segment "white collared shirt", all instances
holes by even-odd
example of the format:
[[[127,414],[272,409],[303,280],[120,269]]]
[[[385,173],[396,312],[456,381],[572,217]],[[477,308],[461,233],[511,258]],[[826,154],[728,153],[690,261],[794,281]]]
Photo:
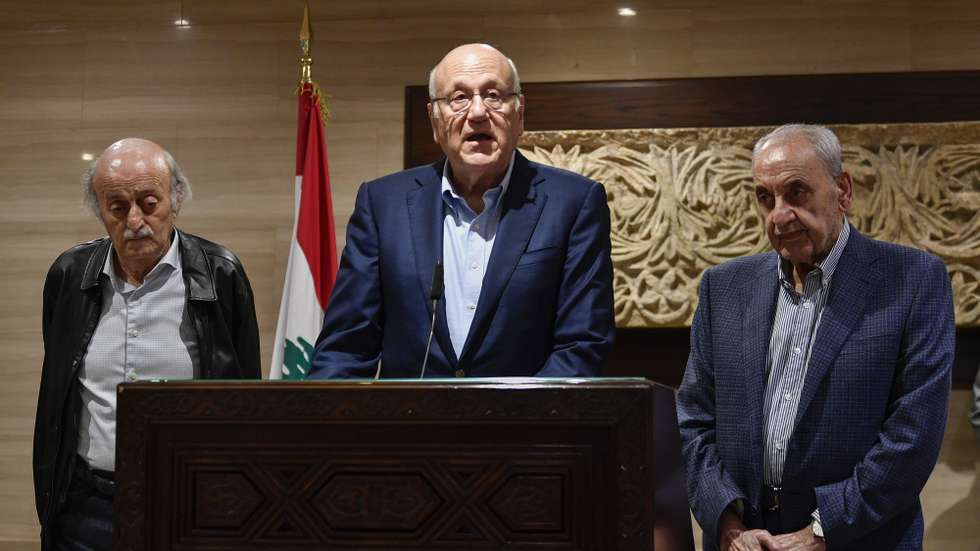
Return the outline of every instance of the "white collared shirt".
[[[187,311],[185,283],[182,274],[178,234],[175,230],[172,243],[166,254],[146,276],[142,285],[132,285],[117,275],[113,264],[114,250],[110,247],[101,275],[102,301],[101,315],[78,373],[82,403],[77,452],[92,468],[113,471],[115,456],[116,386],[121,382],[151,379],[189,379],[198,374],[199,363],[197,335]]]

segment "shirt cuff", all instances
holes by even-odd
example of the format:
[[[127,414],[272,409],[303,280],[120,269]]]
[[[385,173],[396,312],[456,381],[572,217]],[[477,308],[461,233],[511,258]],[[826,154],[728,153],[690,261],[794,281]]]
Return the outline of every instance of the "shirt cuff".
[[[811,516],[813,520],[813,525],[814,533],[819,537],[823,538],[822,522],[821,524],[819,509],[815,509],[812,513]]]

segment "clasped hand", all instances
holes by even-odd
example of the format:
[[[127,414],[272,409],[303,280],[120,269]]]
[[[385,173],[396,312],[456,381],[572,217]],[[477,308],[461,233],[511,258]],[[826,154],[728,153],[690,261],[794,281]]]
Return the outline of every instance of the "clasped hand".
[[[768,531],[759,529],[742,531],[730,530],[724,535],[722,543],[722,551],[825,551],[826,547],[823,539],[815,536],[811,528],[808,526],[798,531],[786,534],[772,535]]]

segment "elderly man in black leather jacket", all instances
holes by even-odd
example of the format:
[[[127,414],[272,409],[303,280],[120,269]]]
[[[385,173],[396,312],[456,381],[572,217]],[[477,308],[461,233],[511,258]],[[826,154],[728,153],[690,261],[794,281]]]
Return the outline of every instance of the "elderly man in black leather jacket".
[[[258,335],[252,290],[239,259],[224,247],[176,229],[173,224],[182,204],[190,197],[189,183],[172,157],[156,143],[130,137],[108,147],[85,177],[86,199],[110,235],[72,248],[60,255],[50,269],[45,282],[43,298],[44,358],[34,437],[34,478],[37,509],[41,527],[42,550],[111,549],[116,385],[124,381],[152,378],[260,379]]]

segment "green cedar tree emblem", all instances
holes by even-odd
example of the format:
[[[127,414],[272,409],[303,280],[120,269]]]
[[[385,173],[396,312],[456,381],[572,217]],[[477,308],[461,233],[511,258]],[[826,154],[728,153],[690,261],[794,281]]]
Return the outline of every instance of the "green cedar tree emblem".
[[[300,380],[305,378],[310,369],[313,350],[313,345],[301,337],[297,337],[298,345],[293,341],[287,338],[284,344],[284,353],[282,371],[282,379],[295,380]]]

